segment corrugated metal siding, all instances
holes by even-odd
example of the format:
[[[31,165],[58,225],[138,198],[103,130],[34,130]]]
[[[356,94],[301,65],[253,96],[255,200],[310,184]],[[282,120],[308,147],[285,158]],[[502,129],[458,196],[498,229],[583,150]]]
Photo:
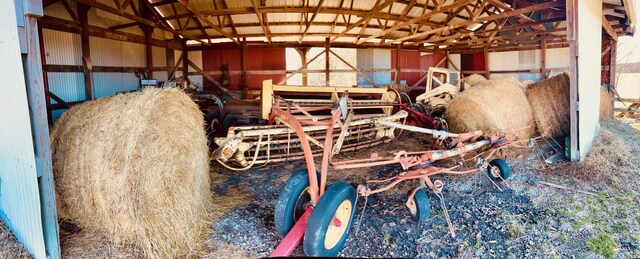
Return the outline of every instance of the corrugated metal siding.
[[[72,65],[82,65],[81,42],[80,35],[65,32],[55,31],[47,29],[43,29],[43,38],[45,49],[45,56],[47,64]]]
[[[391,68],[391,50],[387,49],[357,49],[357,68]],[[376,73],[365,73],[366,75],[378,84],[382,85],[385,84],[389,84],[391,81],[391,72],[378,72]],[[363,86],[371,86],[371,84],[362,77],[358,76],[357,81],[358,85]]]
[[[6,223],[16,236],[36,258],[45,258],[46,254],[41,215],[39,194],[29,111],[27,103],[26,89],[17,32],[15,9],[12,1],[5,1],[5,5],[0,11],[0,21],[7,29],[0,31],[0,55],[4,61],[0,63],[0,77],[4,81],[0,86],[0,120],[4,122],[0,126],[0,217]]]
[[[68,72],[48,72],[47,74],[49,86],[49,90],[56,95],[66,101],[69,102],[85,100],[86,97],[84,87],[84,77],[83,73],[75,72],[72,73]],[[62,112],[60,111],[52,111],[52,121],[55,122],[61,116]],[[52,105],[53,104],[57,103],[53,100],[51,100]]]
[[[95,97],[99,98],[116,95],[117,92],[130,91],[138,89],[138,79],[135,74],[129,73],[101,73],[93,72],[94,93]]]
[[[202,69],[203,66],[202,51],[189,51],[188,54],[188,59],[192,62],[197,66]],[[198,84],[199,88],[199,90],[202,90],[204,86],[204,80],[202,76],[198,75],[191,75],[187,78],[192,82]],[[189,72],[196,72],[196,71],[193,67],[189,66]]]

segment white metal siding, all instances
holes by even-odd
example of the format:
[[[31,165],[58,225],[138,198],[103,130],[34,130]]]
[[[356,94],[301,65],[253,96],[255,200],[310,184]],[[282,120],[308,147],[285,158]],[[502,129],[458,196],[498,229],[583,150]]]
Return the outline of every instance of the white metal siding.
[[[0,120],[6,123],[0,124],[0,216],[30,252],[37,258],[45,258],[46,254],[41,217],[39,192],[38,187],[29,111],[27,103],[26,88],[18,39],[14,1],[4,1],[3,8],[0,8],[0,19],[5,28],[0,33],[0,55],[4,61],[0,63],[0,77],[4,81],[0,86]]]
[[[592,144],[593,140],[598,133],[599,129],[600,92],[601,72],[601,42],[602,38],[601,34],[602,0],[579,0],[578,5],[578,69],[577,73],[578,77],[579,115],[578,125],[579,129],[579,145],[580,159],[583,160]]]
[[[42,29],[45,52],[46,64],[69,65],[82,65],[82,56],[80,35],[70,33],[51,30],[47,29]]]
[[[391,50],[387,49],[357,49],[357,68],[372,68],[391,69]],[[378,72],[376,73],[365,73],[366,75],[379,85],[388,84],[391,82],[391,72]],[[372,85],[362,77],[358,75],[357,80],[358,85]]]
[[[192,62],[201,69],[203,68],[202,55],[202,51],[190,51],[186,53],[188,53],[188,57],[191,62]],[[199,91],[203,89],[203,77],[200,75],[191,75],[187,78],[192,82],[197,83],[199,87]],[[189,66],[189,72],[197,72],[193,67]]]

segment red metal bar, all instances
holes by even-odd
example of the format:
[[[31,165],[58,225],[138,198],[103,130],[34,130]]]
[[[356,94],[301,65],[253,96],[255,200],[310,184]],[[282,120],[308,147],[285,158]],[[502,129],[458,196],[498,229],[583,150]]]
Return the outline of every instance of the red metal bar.
[[[334,128],[335,122],[337,120],[339,120],[340,111],[340,107],[334,107],[331,113],[332,115],[329,121],[329,124],[327,128],[325,140],[321,168],[320,197],[324,193],[326,186],[326,182],[329,160],[331,155],[333,140],[332,136]]]
[[[294,225],[277,247],[272,252],[268,257],[284,257],[289,256],[302,240],[304,236],[306,229],[308,221],[313,210],[314,207],[308,206],[303,214]]]
[[[302,126],[299,121],[289,114],[286,113],[277,107],[273,107],[270,117],[273,117],[271,118],[280,117],[284,122],[288,123],[295,132],[299,139],[304,155],[306,164],[308,171],[309,180],[311,191],[311,199],[314,205],[319,201],[319,195],[318,180],[316,174],[316,169],[312,151],[308,140]],[[270,118],[270,122],[272,119]]]

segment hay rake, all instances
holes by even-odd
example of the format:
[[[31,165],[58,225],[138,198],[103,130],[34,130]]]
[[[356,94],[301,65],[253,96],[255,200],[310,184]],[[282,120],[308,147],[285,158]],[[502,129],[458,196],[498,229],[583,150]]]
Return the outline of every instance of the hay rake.
[[[304,253],[310,256],[336,256],[343,247],[353,221],[358,193],[364,197],[388,190],[405,180],[419,179],[419,186],[412,190],[405,205],[418,220],[426,220],[430,213],[429,203],[424,189],[429,188],[440,198],[452,237],[456,234],[449,219],[441,191],[445,184],[440,180],[432,180],[431,177],[442,174],[464,175],[482,172],[499,188],[495,181],[503,181],[509,177],[510,171],[506,162],[499,158],[487,161],[497,153],[508,147],[521,147],[520,142],[508,140],[507,136],[517,131],[489,136],[483,136],[481,131],[477,131],[461,134],[406,125],[388,118],[369,118],[369,127],[387,127],[391,129],[408,130],[428,134],[446,144],[451,149],[419,152],[398,152],[392,157],[379,157],[375,155],[370,158],[336,162],[330,162],[332,156],[339,152],[344,140],[349,134],[353,109],[349,100],[345,94],[331,109],[329,120],[322,122],[311,120],[299,120],[292,116],[291,110],[285,111],[277,107],[273,107],[271,114],[273,120],[277,120],[297,134],[303,153],[307,168],[295,172],[285,184],[277,201],[274,219],[277,232],[284,237],[278,247],[272,252],[271,256],[288,256],[303,239]],[[327,185],[327,173],[329,165],[338,170],[387,165],[400,164],[404,171],[391,178],[380,180],[370,180],[356,189],[342,181]],[[320,170],[317,171],[308,136],[304,130],[305,124],[324,125],[325,133]],[[433,163],[441,160],[459,158],[459,164],[448,168],[437,167]],[[476,167],[472,169],[461,170],[464,164],[470,161],[475,161]],[[465,155],[473,150],[477,152],[471,157],[465,159]],[[384,186],[377,189],[369,189],[368,184]],[[334,132],[339,132],[334,145]],[[300,107],[295,108],[304,113]]]
[[[328,137],[338,144],[334,151],[334,156],[339,151],[354,151],[389,142],[397,138],[392,127],[385,125],[371,125],[371,119],[382,119],[404,125],[408,121],[415,124],[436,128],[442,127],[446,123],[431,118],[415,110],[409,108],[401,102],[400,94],[394,90],[383,88],[323,87],[300,87],[272,85],[270,79],[263,82],[261,105],[261,118],[268,121],[270,125],[230,127],[226,136],[213,139],[219,148],[214,151],[212,157],[221,164],[231,170],[246,170],[257,165],[262,165],[272,162],[282,162],[305,159],[302,142],[310,141],[313,157],[323,156],[324,143]],[[290,125],[283,121],[283,116],[276,116],[278,112],[286,113],[300,122],[305,137],[303,141]],[[331,109],[342,100],[343,117],[332,118]],[[327,135],[327,122],[333,120],[331,137]],[[338,96],[348,94],[348,98],[342,99]],[[379,99],[370,99],[371,96],[379,96]],[[338,134],[344,131],[344,135]]]

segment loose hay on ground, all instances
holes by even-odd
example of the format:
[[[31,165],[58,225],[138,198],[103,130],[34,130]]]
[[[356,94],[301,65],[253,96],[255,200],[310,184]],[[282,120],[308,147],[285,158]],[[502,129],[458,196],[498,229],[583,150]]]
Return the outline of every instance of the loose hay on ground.
[[[32,256],[20,242],[16,238],[2,220],[0,220],[0,258],[33,258]]]
[[[524,93],[520,87],[520,82],[514,78],[507,77],[493,79],[477,85],[457,95],[449,104],[447,108],[447,121],[452,132],[466,132],[476,130],[481,130],[487,134],[510,131],[529,126],[531,127],[521,131],[514,136],[521,138],[529,138],[533,131],[533,122],[531,109]]]
[[[569,133],[570,119],[570,109],[569,105],[570,99],[569,79],[568,74],[562,74],[529,86],[526,91],[526,96],[532,108],[537,130],[539,134],[557,139],[561,139]]]
[[[100,233],[116,246],[132,245],[144,251],[144,256],[161,258],[191,255],[201,250],[200,245],[208,227],[206,222],[207,212],[211,205],[211,197],[209,177],[209,157],[203,116],[198,107],[187,95],[177,89],[148,89],[143,92],[121,95],[100,99],[75,106],[68,110],[53,127],[51,141],[57,200],[60,218],[69,220],[78,225],[84,233]]]

